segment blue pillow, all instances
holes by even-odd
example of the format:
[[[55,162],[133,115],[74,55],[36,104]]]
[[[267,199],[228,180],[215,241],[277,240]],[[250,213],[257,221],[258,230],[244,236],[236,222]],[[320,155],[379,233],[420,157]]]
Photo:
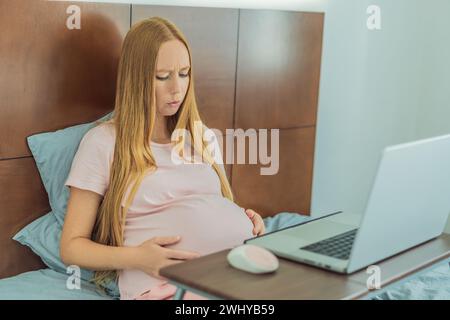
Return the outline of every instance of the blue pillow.
[[[61,233],[62,233],[62,228],[57,221],[53,213],[50,212],[45,215],[33,221],[17,233],[13,238],[16,241],[29,247],[36,254],[41,257],[42,261],[50,268],[55,271],[60,273],[67,274],[67,266],[62,261],[59,254]],[[110,282],[105,288],[107,293],[114,298],[119,298],[120,296],[116,282]],[[81,269],[81,273],[80,278],[84,280],[90,280],[93,275],[93,271]]]
[[[44,186],[47,192],[51,209],[59,224],[63,225],[69,194],[69,190],[64,184],[70,172],[72,162],[81,140],[87,131],[96,126],[95,121],[90,123],[82,124],[51,132],[37,134],[27,137],[28,144],[34,158]],[[108,121],[112,116],[112,112],[96,121]]]
[[[37,166],[42,181],[47,192],[52,211],[34,221],[26,226],[15,235],[13,239],[24,245],[30,247],[32,251],[38,255],[48,267],[58,272],[66,273],[66,267],[60,258],[59,251],[60,240],[69,194],[69,189],[64,184],[70,171],[72,162],[81,140],[87,131],[94,127],[97,121],[108,121],[114,113],[112,112],[99,119],[90,123],[82,124],[51,132],[47,132],[34,135],[27,137],[28,144]],[[106,288],[108,292],[113,295],[118,295],[117,284],[112,282]],[[94,272],[81,269],[81,278],[84,280],[90,280]]]

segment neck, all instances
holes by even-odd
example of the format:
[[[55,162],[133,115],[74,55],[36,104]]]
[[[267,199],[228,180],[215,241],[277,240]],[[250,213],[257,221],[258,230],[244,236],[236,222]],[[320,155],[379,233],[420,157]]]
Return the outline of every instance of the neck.
[[[171,135],[167,128],[167,122],[168,118],[165,116],[161,116],[157,114],[156,117],[155,121],[151,140],[157,143],[165,143],[170,142],[171,138]]]

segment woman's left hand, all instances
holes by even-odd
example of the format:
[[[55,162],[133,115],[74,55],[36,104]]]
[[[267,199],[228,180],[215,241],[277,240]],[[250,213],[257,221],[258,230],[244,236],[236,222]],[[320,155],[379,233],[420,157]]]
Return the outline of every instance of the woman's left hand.
[[[253,210],[251,209],[246,209],[245,212],[252,222],[254,226],[253,230],[253,234],[258,236],[264,234],[265,230],[265,227],[263,219],[260,215]]]

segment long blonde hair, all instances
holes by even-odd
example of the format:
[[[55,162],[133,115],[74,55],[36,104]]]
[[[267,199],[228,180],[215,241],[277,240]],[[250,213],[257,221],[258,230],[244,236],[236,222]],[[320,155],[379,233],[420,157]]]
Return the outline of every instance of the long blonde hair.
[[[156,113],[155,86],[154,82],[158,50],[164,42],[179,39],[187,48],[191,65],[191,76],[185,98],[176,114],[168,118],[167,125],[170,133],[177,129],[185,130],[193,144],[194,150],[200,153],[216,172],[220,179],[222,195],[233,202],[233,196],[229,183],[225,174],[214,161],[203,138],[204,127],[197,124],[202,123],[198,110],[194,93],[193,68],[190,48],[184,36],[174,24],[160,17],[153,17],[144,20],[132,26],[124,40],[118,67],[115,102],[113,117],[109,122],[114,124],[116,134],[115,149],[111,168],[109,185],[99,209],[93,231],[92,240],[99,243],[112,246],[124,246],[124,225],[128,210],[143,178],[155,170],[157,166],[150,145],[150,140],[153,131]],[[92,280],[98,287],[105,285],[111,280],[117,280],[118,274],[116,270],[96,271]],[[130,184],[132,187],[124,207],[120,206]],[[185,137],[181,136],[180,144],[184,145]],[[180,149],[180,155],[184,153],[184,148]]]

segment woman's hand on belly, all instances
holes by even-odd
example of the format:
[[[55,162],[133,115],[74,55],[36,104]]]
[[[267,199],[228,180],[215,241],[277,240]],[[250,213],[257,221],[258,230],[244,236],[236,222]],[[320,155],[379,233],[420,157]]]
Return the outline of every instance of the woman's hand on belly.
[[[142,243],[136,247],[136,268],[144,272],[149,275],[161,279],[165,279],[159,275],[159,271],[164,267],[174,264],[182,262],[185,260],[196,258],[200,256],[198,252],[165,248],[164,245],[171,245],[180,241],[181,237],[171,236],[163,236],[159,237],[154,237]]]
[[[254,235],[261,235],[265,233],[265,227],[263,219],[258,213],[251,209],[246,209],[245,212],[252,222],[254,227],[252,231]]]

